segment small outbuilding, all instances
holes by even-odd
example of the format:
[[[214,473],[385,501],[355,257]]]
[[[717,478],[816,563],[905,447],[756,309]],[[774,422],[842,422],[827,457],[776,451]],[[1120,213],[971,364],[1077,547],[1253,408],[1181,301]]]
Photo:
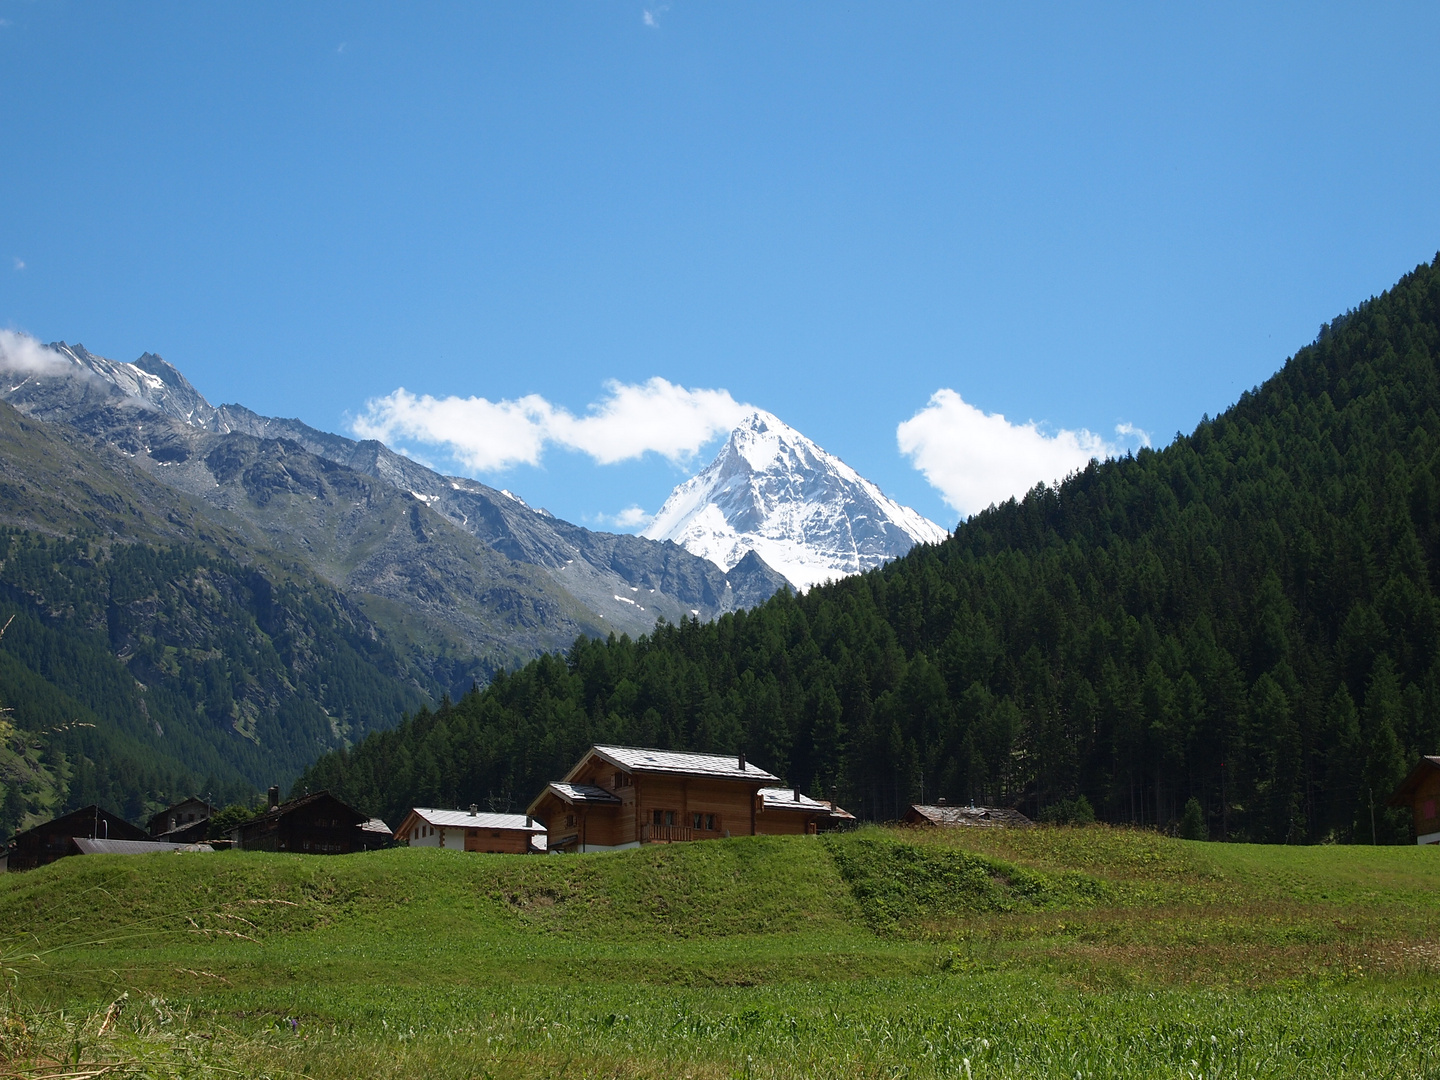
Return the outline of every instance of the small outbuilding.
[[[396,831],[396,841],[412,847],[436,847],[459,851],[510,854],[544,853],[546,849],[546,827],[531,816],[506,813],[481,813],[473,803],[468,811],[415,808],[410,811]]]
[[[756,793],[759,801],[756,825],[757,833],[765,835],[809,835],[853,825],[856,821],[853,815],[829,801],[814,799],[791,787],[763,787]]]
[[[930,805],[915,804],[908,809],[902,820],[904,824],[918,826],[999,828],[1032,827],[1034,822],[1018,811],[1010,808],[990,807],[970,805],[949,805],[943,801]]]
[[[13,837],[8,850],[7,869],[13,871],[29,870],[49,864],[61,858],[79,853],[74,839],[144,841],[149,839],[144,831],[125,820],[95,805],[90,805],[21,832]]]
[[[1440,844],[1440,756],[1426,756],[1421,758],[1405,779],[1387,801],[1390,806],[1411,808],[1417,845]]]
[[[149,821],[149,833],[152,838],[178,844],[188,844],[203,841],[206,837],[213,808],[205,801],[197,797],[191,797],[153,815]]]

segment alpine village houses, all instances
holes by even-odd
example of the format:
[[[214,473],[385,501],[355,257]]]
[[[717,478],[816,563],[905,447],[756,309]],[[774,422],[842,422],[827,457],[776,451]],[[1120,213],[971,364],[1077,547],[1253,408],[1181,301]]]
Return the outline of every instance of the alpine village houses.
[[[852,815],[828,802],[812,799],[791,788],[781,787],[779,777],[746,761],[744,754],[718,755],[595,744],[561,780],[550,782],[529,806],[527,814],[546,823],[549,851],[585,853],[629,849],[648,843],[668,843],[746,835],[809,834],[855,821]]]

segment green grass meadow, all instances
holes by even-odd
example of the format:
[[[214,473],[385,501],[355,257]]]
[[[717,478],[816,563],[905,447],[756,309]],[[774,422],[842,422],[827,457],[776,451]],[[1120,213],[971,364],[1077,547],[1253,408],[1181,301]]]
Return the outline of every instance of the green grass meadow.
[[[243,853],[70,858],[38,871],[0,877],[0,946],[8,989],[0,1025],[0,1076],[90,1078],[102,1076],[515,1077],[1440,1077],[1440,848],[1280,847],[1190,843],[1143,832],[1096,828],[929,832],[872,828],[828,838],[745,838],[580,857],[483,856],[414,848],[333,858]]]

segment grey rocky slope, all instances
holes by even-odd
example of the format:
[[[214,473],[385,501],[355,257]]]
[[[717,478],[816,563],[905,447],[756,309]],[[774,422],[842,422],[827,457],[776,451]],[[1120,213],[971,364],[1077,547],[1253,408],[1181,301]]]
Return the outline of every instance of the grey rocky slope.
[[[271,547],[287,552],[363,602],[374,616],[414,636],[416,645],[471,652],[489,667],[566,645],[579,633],[647,632],[658,618],[709,617],[762,602],[786,582],[757,557],[741,560],[727,572],[672,543],[584,529],[529,507],[517,498],[469,479],[443,476],[372,441],[356,442],[292,420],[264,417],[238,405],[212,406],[173,366],[152,353],[129,365],[93,355],[79,345],[49,345],[43,363],[7,375],[1,396],[29,417],[73,426],[129,456],[140,468],[252,527]]]

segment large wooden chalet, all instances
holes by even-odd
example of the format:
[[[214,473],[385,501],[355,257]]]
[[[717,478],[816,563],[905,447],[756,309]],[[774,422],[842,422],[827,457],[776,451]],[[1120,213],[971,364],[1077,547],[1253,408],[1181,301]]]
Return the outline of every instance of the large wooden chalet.
[[[781,786],[779,777],[745,760],[744,755],[716,755],[596,744],[561,780],[547,784],[526,813],[546,824],[549,851],[594,852],[632,848],[645,843],[665,843],[759,834],[811,833],[854,819],[844,811]]]

